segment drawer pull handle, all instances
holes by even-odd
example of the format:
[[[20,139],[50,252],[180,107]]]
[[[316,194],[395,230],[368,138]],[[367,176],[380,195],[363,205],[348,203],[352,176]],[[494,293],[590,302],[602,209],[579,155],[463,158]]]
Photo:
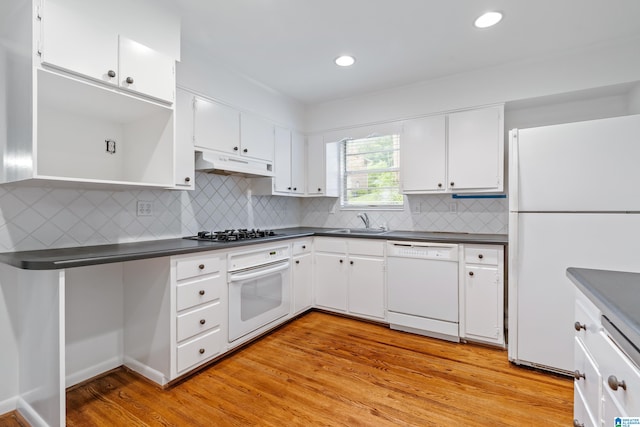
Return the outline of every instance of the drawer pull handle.
[[[470,276],[474,276],[474,272],[472,271],[471,271],[467,274]]]
[[[199,295],[203,296],[204,294],[205,296],[205,290],[200,290],[199,293]]]
[[[574,373],[574,377],[576,380],[580,380],[582,377],[582,379],[586,379],[586,375],[578,370],[577,369]]]
[[[199,351],[200,354],[204,354],[205,353],[205,349],[204,348],[200,348]]]
[[[201,264],[197,267],[201,270],[203,270],[205,267],[205,265],[203,264]]]
[[[202,319],[198,322],[202,325],[204,325],[206,322],[206,320],[204,319]]]
[[[110,78],[114,78],[116,75],[115,71],[113,70],[109,70],[107,74]]]
[[[582,324],[578,321],[577,320],[574,324],[574,327],[576,331],[581,331],[579,330],[584,329],[586,332],[586,325],[584,324]]]
[[[626,390],[626,385],[625,381],[618,381],[618,379],[613,375],[612,375],[608,377],[608,381],[607,381],[610,388],[615,391],[618,390],[619,386],[621,389]]]
[[[573,421],[573,426],[576,427],[585,427],[585,424],[580,422],[579,420],[575,419]]]
[[[131,77],[127,77],[126,79],[126,83],[128,84],[132,84],[134,83],[134,79]]]
[[[483,259],[484,258],[483,254],[479,254],[478,257],[479,259]]]

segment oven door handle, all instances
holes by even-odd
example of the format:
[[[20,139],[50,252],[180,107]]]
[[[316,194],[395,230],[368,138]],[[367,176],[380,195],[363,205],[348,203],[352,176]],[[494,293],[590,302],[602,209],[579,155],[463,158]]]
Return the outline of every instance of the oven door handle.
[[[229,281],[232,282],[244,280],[248,280],[259,277],[269,274],[288,269],[290,267],[290,263],[288,262],[280,263],[273,267],[265,269],[253,270],[249,272],[243,273],[235,273],[229,275]]]

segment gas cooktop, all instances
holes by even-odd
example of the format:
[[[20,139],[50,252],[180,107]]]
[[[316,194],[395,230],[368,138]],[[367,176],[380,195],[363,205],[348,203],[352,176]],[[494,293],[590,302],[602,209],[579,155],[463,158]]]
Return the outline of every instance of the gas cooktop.
[[[247,229],[229,229],[222,231],[200,231],[194,236],[185,237],[185,239],[203,241],[226,242],[231,242],[249,240],[258,240],[276,236],[278,235],[273,230]]]

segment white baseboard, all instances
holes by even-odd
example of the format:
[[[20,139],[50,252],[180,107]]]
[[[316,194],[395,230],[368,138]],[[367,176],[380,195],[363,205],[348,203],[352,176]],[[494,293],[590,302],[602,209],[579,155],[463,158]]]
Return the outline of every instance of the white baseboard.
[[[17,409],[18,396],[14,396],[10,398],[2,401],[0,401],[0,415],[2,415],[13,411]]]
[[[17,410],[32,427],[51,427],[34,409],[31,405],[22,398],[18,398],[17,406]],[[61,421],[56,421],[54,422],[58,423]]]
[[[80,371],[67,374],[65,380],[65,387],[69,387],[75,385],[113,369],[123,365],[123,360],[119,357],[115,357]]]
[[[124,359],[124,365],[130,369],[145,377],[158,384],[162,386],[166,385],[170,379],[161,372],[147,366],[132,358],[125,356]]]

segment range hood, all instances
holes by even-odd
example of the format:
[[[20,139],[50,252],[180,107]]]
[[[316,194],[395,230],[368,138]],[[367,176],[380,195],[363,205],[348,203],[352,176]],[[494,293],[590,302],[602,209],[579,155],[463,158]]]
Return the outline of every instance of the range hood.
[[[203,172],[225,175],[236,175],[250,177],[273,177],[273,163],[256,159],[252,159],[241,156],[213,151],[204,150],[195,152],[195,170]]]

